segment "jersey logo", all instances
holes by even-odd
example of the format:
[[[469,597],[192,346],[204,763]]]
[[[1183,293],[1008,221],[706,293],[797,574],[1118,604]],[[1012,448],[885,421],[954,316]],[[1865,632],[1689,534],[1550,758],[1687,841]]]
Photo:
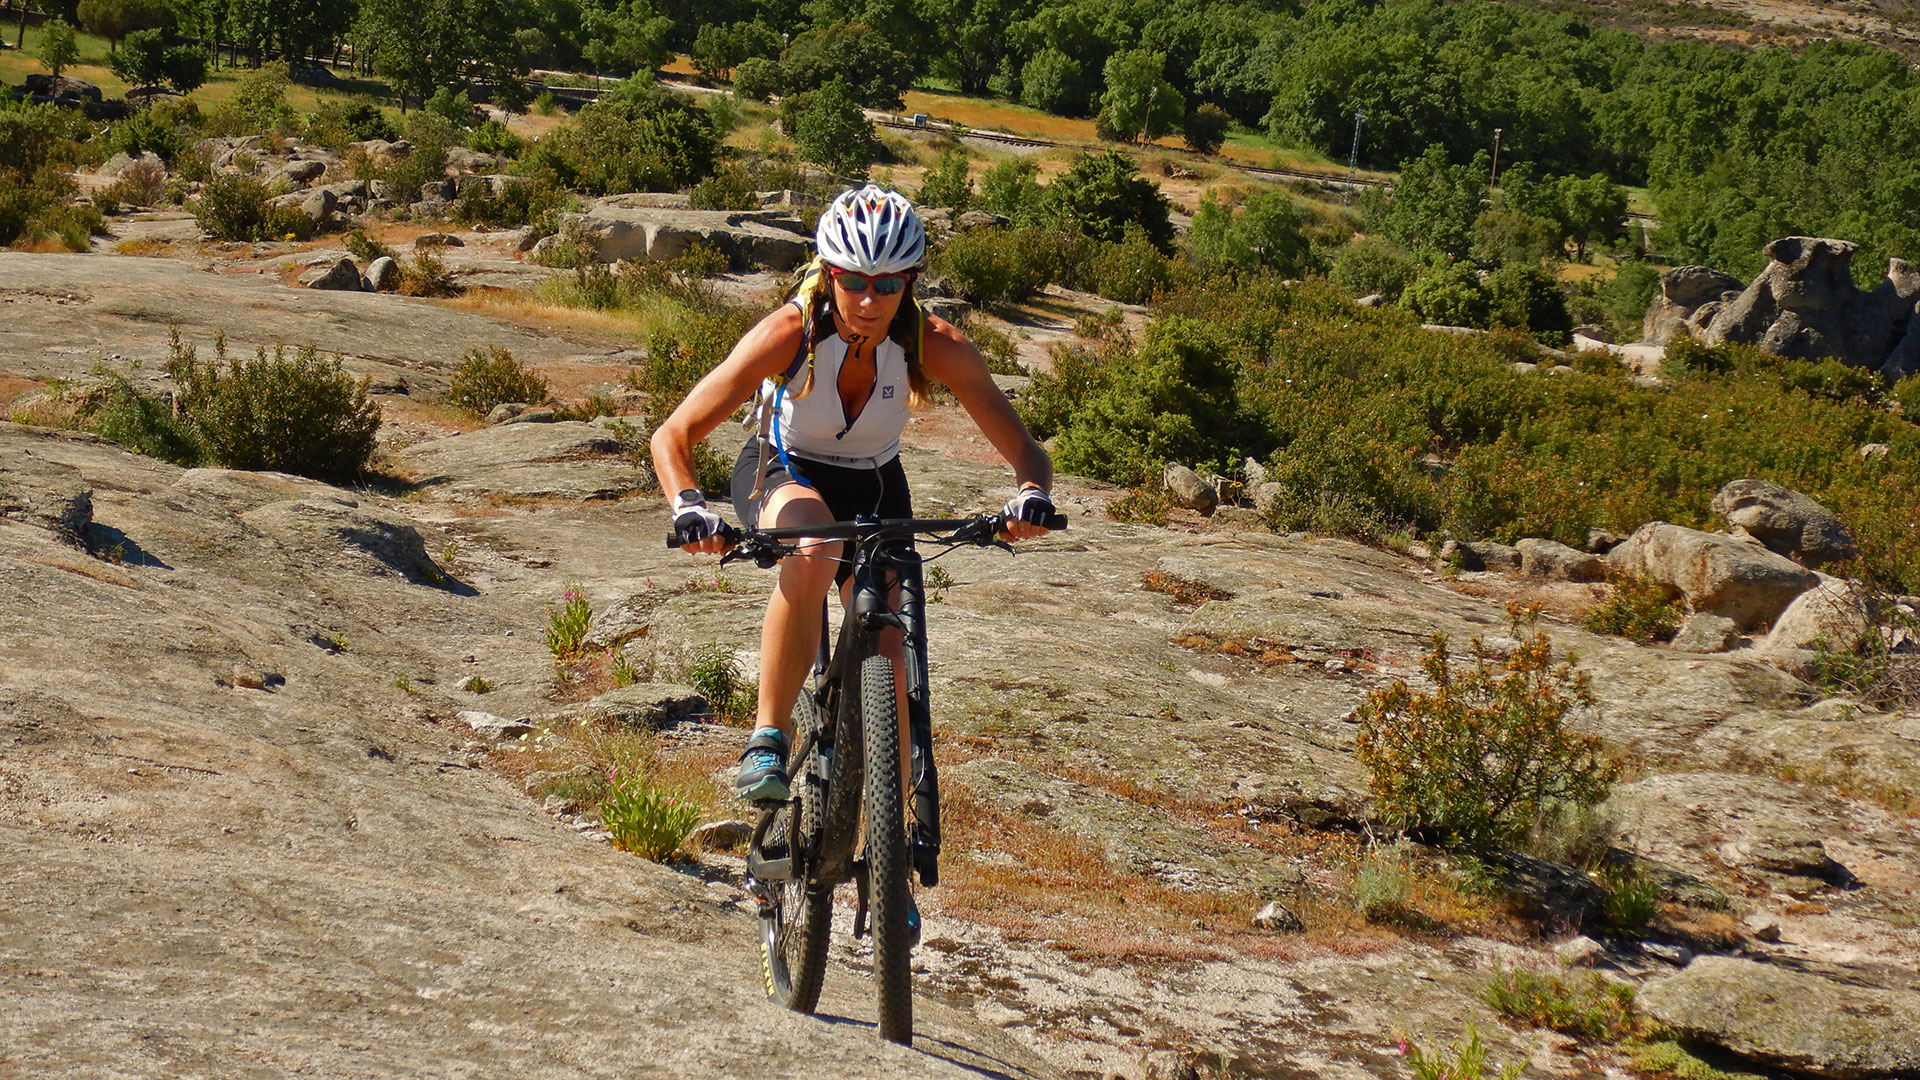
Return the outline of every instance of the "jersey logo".
[[[894,397],[895,385],[888,385],[883,387],[881,395],[883,399],[891,399]]]

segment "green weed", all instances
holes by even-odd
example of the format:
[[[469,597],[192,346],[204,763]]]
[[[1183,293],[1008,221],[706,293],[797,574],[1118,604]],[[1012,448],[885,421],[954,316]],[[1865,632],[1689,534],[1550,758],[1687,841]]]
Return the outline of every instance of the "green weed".
[[[615,774],[600,805],[602,823],[611,834],[611,843],[616,847],[654,861],[663,861],[674,855],[699,823],[702,813],[701,805],[677,792],[650,785],[640,773]]]
[[[1549,1028],[1587,1041],[1614,1042],[1633,1034],[1636,1025],[1632,1007],[1633,992],[1630,987],[1614,984],[1591,972],[1580,975],[1541,974],[1517,968],[1508,970],[1497,969],[1494,977],[1481,991],[1482,1000],[1512,1021],[1528,1026]]]
[[[1469,1023],[1464,1026],[1463,1040],[1453,1047],[1451,1052],[1439,1051],[1424,1051],[1403,1037],[1399,1043],[1417,1080],[1484,1080],[1488,1075],[1487,1051],[1475,1026]],[[1497,1073],[1498,1080],[1518,1080],[1524,1066],[1524,1062],[1516,1061],[1508,1064]]]
[[[1615,635],[1644,643],[1671,640],[1681,621],[1682,611],[1678,599],[1668,587],[1649,578],[1628,574],[1614,576],[1612,590],[1606,601],[1583,617],[1582,624],[1592,632]]]
[[[562,666],[573,664],[579,659],[584,639],[592,619],[591,607],[579,584],[569,584],[563,590],[561,607],[557,610],[550,605],[546,608],[549,624],[545,634],[546,644],[553,656],[555,664]]]

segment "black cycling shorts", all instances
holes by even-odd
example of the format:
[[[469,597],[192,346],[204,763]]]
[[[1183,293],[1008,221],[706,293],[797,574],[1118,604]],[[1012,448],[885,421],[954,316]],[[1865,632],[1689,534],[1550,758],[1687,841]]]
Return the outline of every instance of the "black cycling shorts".
[[[842,467],[789,454],[786,463],[769,447],[767,455],[763,496],[785,482],[803,481],[819,493],[836,520],[849,521],[857,517],[908,518],[913,516],[909,487],[899,456],[875,469]],[[736,461],[731,483],[732,505],[742,525],[749,529],[757,528],[759,506],[752,498],[757,439],[749,439]],[[852,543],[848,541],[836,580],[844,582],[851,574]]]

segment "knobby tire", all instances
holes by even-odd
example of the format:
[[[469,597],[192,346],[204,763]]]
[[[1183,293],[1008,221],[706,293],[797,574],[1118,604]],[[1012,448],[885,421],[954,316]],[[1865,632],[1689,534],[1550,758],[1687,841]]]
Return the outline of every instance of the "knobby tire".
[[[814,866],[805,879],[798,878],[780,883],[774,919],[763,919],[761,942],[766,988],[770,998],[783,1007],[802,1013],[814,1012],[822,989],[831,929],[832,884],[822,886],[814,879]],[[813,758],[821,752],[817,736],[822,725],[819,709],[809,694],[803,692],[795,708],[796,744],[807,742],[809,733],[816,735],[808,760],[793,761],[791,781],[797,801],[781,808],[767,840],[785,844],[790,851],[817,851],[824,824],[826,786],[810,766]]]
[[[910,1046],[912,1038],[911,933],[907,918],[911,909],[910,878],[912,862],[905,829],[894,663],[885,656],[868,656],[860,666],[860,693],[865,763],[866,824],[865,849],[880,1035],[886,1040]]]

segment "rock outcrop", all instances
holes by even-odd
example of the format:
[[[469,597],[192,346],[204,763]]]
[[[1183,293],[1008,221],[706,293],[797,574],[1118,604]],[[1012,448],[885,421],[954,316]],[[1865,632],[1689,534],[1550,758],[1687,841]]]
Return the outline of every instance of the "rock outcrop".
[[[1635,1001],[1653,1020],[1681,1035],[1715,1044],[1762,1065],[1835,1080],[1869,1080],[1881,1077],[1906,1077],[1920,1073],[1920,993],[1860,987],[1749,960],[1711,956],[1697,959],[1679,974],[1647,984]]]
[[[1645,524],[1606,557],[1616,568],[1660,582],[1684,596],[1692,610],[1726,616],[1742,629],[1761,629],[1775,620],[1800,594],[1818,583],[1816,574],[1754,543],[1658,521]]]
[[[782,210],[730,211],[702,211],[646,205],[650,200],[628,196],[613,196],[595,201],[584,211],[566,216],[561,232],[584,241],[599,261],[672,259],[685,254],[697,242],[725,254],[735,267],[758,265],[777,270],[791,270],[809,255],[810,240],[796,215]]]
[[[1920,270],[1900,259],[1890,260],[1886,279],[1870,293],[1857,289],[1851,275],[1851,260],[1857,246],[1849,241],[1795,236],[1776,240],[1765,248],[1771,262],[1739,296],[1716,311],[1699,338],[1708,345],[1729,342],[1751,343],[1772,354],[1805,361],[1836,357],[1850,366],[1882,370],[1907,334],[1920,293]]]
[[[1767,481],[1740,479],[1725,484],[1712,500],[1711,509],[1726,520],[1735,536],[1749,536],[1773,551],[1811,569],[1858,556],[1858,547],[1853,535],[1837,515],[1809,496]]]
[[[1743,284],[1731,275],[1705,266],[1689,265],[1671,269],[1662,274],[1660,280],[1661,294],[1650,303],[1643,321],[1642,339],[1653,344],[1664,345],[1677,335],[1698,335],[1726,302],[1739,298]]]

